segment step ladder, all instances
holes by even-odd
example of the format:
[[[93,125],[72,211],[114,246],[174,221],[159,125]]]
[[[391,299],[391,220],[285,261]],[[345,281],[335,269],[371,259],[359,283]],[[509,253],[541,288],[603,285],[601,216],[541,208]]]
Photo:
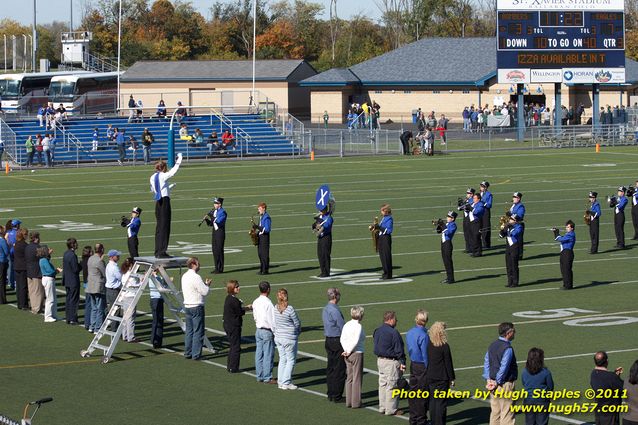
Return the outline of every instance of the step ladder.
[[[123,318],[132,315],[142,295],[151,281],[159,292],[177,324],[185,332],[184,310],[183,297],[180,291],[176,288],[166,270],[170,268],[184,268],[188,258],[178,257],[166,259],[158,259],[154,257],[137,257],[128,279],[124,282],[118,295],[100,328],[95,334],[87,349],[80,352],[81,357],[90,357],[95,350],[101,350],[103,355],[101,363],[105,364],[109,362],[120,339],[123,331]],[[212,353],[216,353],[208,338],[204,335],[203,347]]]

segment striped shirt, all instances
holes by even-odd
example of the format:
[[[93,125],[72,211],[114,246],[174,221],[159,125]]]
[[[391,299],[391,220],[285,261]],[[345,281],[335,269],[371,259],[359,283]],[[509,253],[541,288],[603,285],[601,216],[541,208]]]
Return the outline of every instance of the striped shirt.
[[[274,332],[275,338],[281,338],[285,339],[296,340],[301,330],[301,323],[296,312],[292,306],[288,306],[282,313],[275,306],[275,328]]]

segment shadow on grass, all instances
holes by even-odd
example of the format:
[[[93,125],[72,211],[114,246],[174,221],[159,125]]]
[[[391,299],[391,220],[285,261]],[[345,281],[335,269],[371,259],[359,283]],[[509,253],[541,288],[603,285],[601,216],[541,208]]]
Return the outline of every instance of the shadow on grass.
[[[455,283],[473,282],[479,280],[489,279],[498,278],[506,275],[503,273],[499,274],[495,274],[483,275],[455,281]]]
[[[464,425],[485,424],[489,423],[490,411],[490,406],[484,407],[477,407],[463,410],[447,416],[448,422],[453,422],[460,425]]]
[[[235,269],[234,268],[228,271],[225,271],[224,274],[239,272],[248,271],[259,271],[261,267],[257,264],[258,265]],[[274,264],[269,265],[269,269],[274,269],[282,267],[288,264],[284,263],[281,263],[272,265]]]
[[[583,289],[604,285],[608,285],[619,281],[617,280],[613,280],[615,281],[592,281],[591,283],[583,285],[575,286],[574,285],[573,289]]]
[[[543,284],[547,283],[560,282],[562,281],[562,278],[556,277],[558,278],[548,278],[536,280],[536,281],[528,282],[518,285],[520,286],[530,286]]]
[[[318,271],[320,267],[316,266],[311,266],[313,267],[302,267],[277,271],[270,274],[277,274],[292,273],[296,272],[313,271]]]

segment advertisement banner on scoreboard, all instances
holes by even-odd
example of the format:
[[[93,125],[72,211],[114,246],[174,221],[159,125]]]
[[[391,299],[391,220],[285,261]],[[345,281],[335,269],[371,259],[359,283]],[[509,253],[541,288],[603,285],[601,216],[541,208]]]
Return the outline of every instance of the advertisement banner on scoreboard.
[[[563,78],[561,69],[530,69],[530,79],[532,83],[555,83],[562,82]]]
[[[563,83],[568,84],[592,84],[596,83],[601,84],[606,84],[625,83],[625,68],[564,68],[562,71]]]
[[[520,68],[515,69],[498,69],[498,83],[503,84],[519,84],[530,83],[530,69]]]
[[[497,0],[497,10],[524,11],[551,10],[578,10],[601,11],[624,11],[624,0]]]

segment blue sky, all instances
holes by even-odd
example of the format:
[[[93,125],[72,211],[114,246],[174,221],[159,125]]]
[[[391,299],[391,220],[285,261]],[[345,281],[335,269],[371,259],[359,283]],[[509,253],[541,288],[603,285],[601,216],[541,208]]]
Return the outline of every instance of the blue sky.
[[[37,19],[38,23],[49,23],[55,20],[62,21],[68,21],[70,14],[70,7],[71,1],[73,1],[73,8],[74,22],[79,22],[81,7],[85,0],[41,0],[37,0]],[[338,8],[338,15],[343,18],[348,18],[359,13],[369,17],[373,20],[378,20],[381,14],[373,0],[338,0],[337,4]],[[33,18],[32,14],[33,0],[21,0],[13,8],[5,7],[0,8],[0,19],[9,18],[16,20],[21,23],[27,25],[31,23]],[[206,17],[208,17],[208,10],[214,2],[213,0],[191,0],[192,4]],[[327,10],[331,0],[311,0],[317,3],[323,4]]]

